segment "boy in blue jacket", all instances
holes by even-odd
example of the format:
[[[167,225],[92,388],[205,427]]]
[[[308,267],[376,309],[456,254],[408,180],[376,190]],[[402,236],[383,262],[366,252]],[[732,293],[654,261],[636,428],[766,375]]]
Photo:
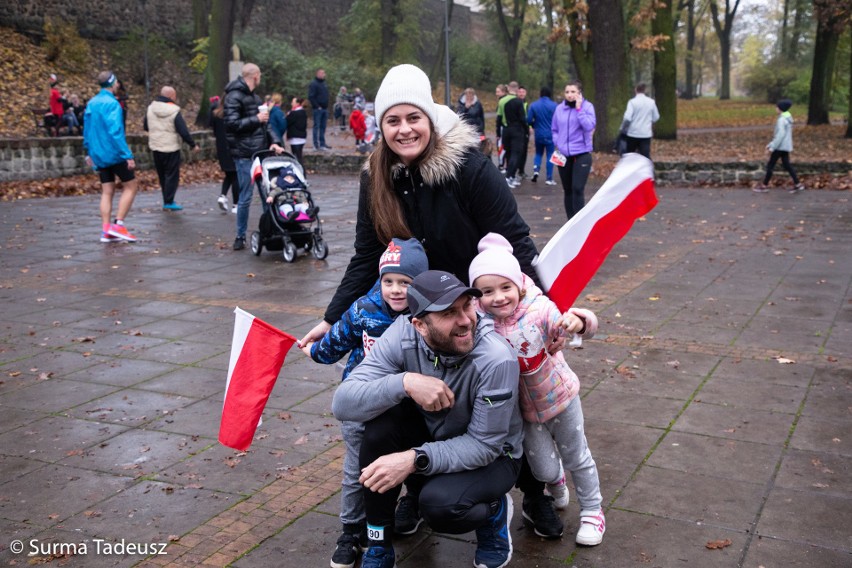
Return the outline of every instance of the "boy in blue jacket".
[[[428,269],[428,261],[422,245],[414,238],[406,240],[394,238],[380,258],[379,267],[379,280],[367,294],[356,300],[320,341],[302,346],[302,351],[318,363],[333,364],[349,353],[349,358],[343,371],[342,380],[346,380],[352,370],[364,359],[374,342],[382,335],[398,316],[408,312],[407,289],[413,278]],[[362,487],[360,483],[359,453],[364,429],[363,423],[342,421],[341,430],[346,449],[344,460],[340,517],[343,528],[330,564],[331,568],[353,568],[362,543],[366,544],[366,520]]]

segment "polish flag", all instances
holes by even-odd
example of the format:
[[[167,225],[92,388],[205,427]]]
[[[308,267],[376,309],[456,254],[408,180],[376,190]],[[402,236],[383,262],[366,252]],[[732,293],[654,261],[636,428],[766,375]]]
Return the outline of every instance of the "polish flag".
[[[262,175],[262,169],[260,157],[256,157],[253,162],[251,168],[251,176],[252,182],[256,182]]]
[[[653,163],[640,154],[632,153],[624,156],[618,163],[609,178],[588,203],[563,226],[547,244],[533,264],[548,296],[563,312],[572,307],[576,299],[597,271],[614,245],[627,233],[635,221],[653,209],[658,201],[654,190]]]
[[[243,451],[249,448],[256,430],[260,423],[261,416],[285,359],[286,354],[297,339],[237,307],[225,396],[219,434],[220,444]]]

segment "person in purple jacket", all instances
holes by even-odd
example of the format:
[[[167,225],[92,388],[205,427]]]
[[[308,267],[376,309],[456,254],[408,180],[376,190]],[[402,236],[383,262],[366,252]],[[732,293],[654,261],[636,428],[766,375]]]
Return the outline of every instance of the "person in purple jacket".
[[[568,219],[572,218],[585,204],[584,189],[591,169],[592,159],[591,153],[593,148],[592,139],[596,124],[594,105],[583,98],[581,82],[572,81],[566,84],[564,91],[564,102],[558,105],[553,116],[551,127],[553,141],[558,151],[565,156],[565,165],[557,167],[564,192],[564,205]]]

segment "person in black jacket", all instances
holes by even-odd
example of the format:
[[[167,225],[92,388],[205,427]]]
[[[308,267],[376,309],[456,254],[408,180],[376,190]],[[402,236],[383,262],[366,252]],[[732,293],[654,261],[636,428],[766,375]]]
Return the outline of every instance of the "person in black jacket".
[[[463,93],[458,102],[457,112],[465,121],[474,126],[482,139],[485,134],[485,122],[484,111],[481,103],[478,99],[474,89],[469,87]]]
[[[315,150],[332,149],[326,144],[325,137],[328,116],[329,94],[325,79],[326,75],[324,69],[318,69],[314,78],[309,86],[308,95],[308,99],[313,110],[313,145]]]
[[[537,282],[537,276],[532,266],[537,250],[529,235],[529,228],[518,212],[516,202],[498,168],[478,150],[480,134],[448,107],[433,103],[430,81],[423,71],[413,65],[399,65],[388,72],[376,96],[375,111],[382,133],[381,139],[362,170],[355,233],[355,252],[348,265],[342,281],[326,310],[324,319],[302,338],[300,345],[320,339],[355,300],[366,293],[375,282],[375,266],[391,238],[417,238],[425,249],[431,269],[449,272],[466,281],[470,262],[478,253],[478,241],[489,232],[499,233],[509,241],[524,272]],[[563,524],[553,509],[552,498],[543,495],[543,484],[535,480],[526,467],[518,483],[530,499],[523,508],[540,536],[556,539],[563,534]],[[406,525],[417,529],[419,515],[415,503],[400,500],[396,532],[408,535],[401,510],[416,519]]]
[[[287,138],[293,153],[300,164],[304,167],[303,158],[303,148],[306,143],[307,129],[307,114],[303,107],[304,99],[299,97],[293,97],[291,104],[291,108],[286,117],[288,125]]]
[[[227,85],[225,89],[224,108],[224,119],[227,132],[227,138],[231,154],[234,159],[240,189],[236,223],[237,234],[233,246],[234,251],[244,249],[251,200],[253,196],[250,168],[253,154],[268,147],[267,141],[266,124],[269,119],[268,110],[259,111],[262,101],[255,91],[261,80],[261,72],[258,66],[248,62],[242,69],[242,75]]]
[[[228,190],[231,189],[233,204],[232,212],[236,214],[239,194],[239,186],[236,174],[236,168],[227,140],[227,133],[224,121],[224,109],[221,97],[215,96],[210,99],[211,103],[210,126],[214,133],[216,144],[216,152],[220,167],[225,176],[222,182],[220,195],[217,199],[217,203],[222,212],[226,214],[229,210],[227,195]]]
[[[520,179],[518,175],[520,169],[524,147],[525,134],[528,130],[526,119],[526,112],[523,101],[517,96],[518,90],[518,83],[513,81],[507,85],[510,97],[504,105],[503,112],[505,125],[502,131],[503,144],[506,150],[507,158],[506,183],[510,188],[519,187]]]

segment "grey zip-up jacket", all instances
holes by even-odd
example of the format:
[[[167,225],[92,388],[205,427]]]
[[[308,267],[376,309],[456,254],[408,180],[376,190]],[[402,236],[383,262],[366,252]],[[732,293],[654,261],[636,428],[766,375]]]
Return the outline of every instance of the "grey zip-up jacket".
[[[792,135],[793,120],[790,111],[785,111],[778,116],[775,127],[773,139],[766,147],[771,151],[775,150],[792,152],[793,148]]]
[[[426,443],[419,447],[430,457],[430,465],[425,474],[429,475],[482,468],[503,454],[517,459],[522,456],[523,425],[518,402],[519,364],[507,341],[494,330],[493,323],[480,317],[475,330],[473,350],[468,355],[451,357],[433,352],[406,317],[399,317],[374,344],[369,354],[339,386],[333,398],[332,409],[337,420],[361,422],[369,421],[402,402],[407,396],[403,386],[403,375],[410,371],[442,379],[454,393],[455,401],[452,408],[436,412],[420,411],[435,441]]]

